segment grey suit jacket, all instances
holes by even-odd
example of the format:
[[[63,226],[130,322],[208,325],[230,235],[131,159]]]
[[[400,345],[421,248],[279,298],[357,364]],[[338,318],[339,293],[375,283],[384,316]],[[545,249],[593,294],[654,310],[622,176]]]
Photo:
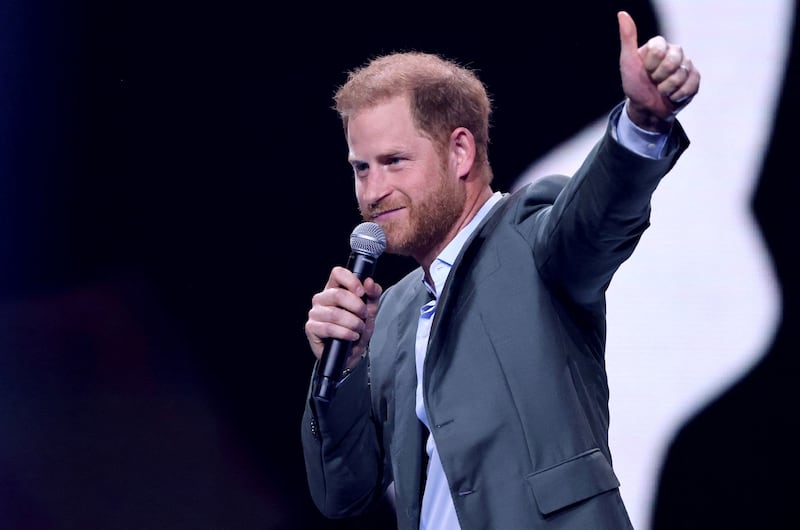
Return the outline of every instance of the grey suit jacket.
[[[608,441],[608,388],[604,363],[605,331],[605,293],[615,271],[631,254],[649,222],[651,193],[689,143],[677,122],[669,139],[668,156],[654,161],[628,151],[613,140],[611,126],[574,177],[555,176],[539,179],[499,203],[470,238],[453,267],[437,306],[424,367],[424,403],[462,529],[528,529],[617,530],[631,527],[612,467]],[[361,513],[394,482],[398,529],[418,529],[419,521],[424,428],[415,416],[415,336],[419,309],[426,301],[421,269],[415,270],[383,294],[368,356],[341,385],[330,405],[308,399],[302,425],[302,438],[311,495],[321,512],[335,518]]]

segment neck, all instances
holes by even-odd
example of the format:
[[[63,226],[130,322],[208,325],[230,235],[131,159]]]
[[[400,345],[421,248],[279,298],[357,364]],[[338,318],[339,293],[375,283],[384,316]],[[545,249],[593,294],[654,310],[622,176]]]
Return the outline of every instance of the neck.
[[[481,208],[489,199],[493,195],[493,190],[488,185],[480,189],[479,193],[467,198],[464,210],[462,214],[454,224],[443,241],[423,257],[416,259],[423,269],[426,279],[431,285],[435,287],[434,283],[430,274],[430,267],[435,259],[442,251],[457,235],[461,230],[469,224]]]

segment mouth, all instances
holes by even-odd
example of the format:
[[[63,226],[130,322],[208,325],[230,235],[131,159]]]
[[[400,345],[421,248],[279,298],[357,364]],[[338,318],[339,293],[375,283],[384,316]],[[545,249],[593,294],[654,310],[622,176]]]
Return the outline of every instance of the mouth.
[[[376,212],[372,212],[370,216],[371,219],[377,221],[386,221],[390,220],[398,215],[400,211],[405,208],[399,207]]]

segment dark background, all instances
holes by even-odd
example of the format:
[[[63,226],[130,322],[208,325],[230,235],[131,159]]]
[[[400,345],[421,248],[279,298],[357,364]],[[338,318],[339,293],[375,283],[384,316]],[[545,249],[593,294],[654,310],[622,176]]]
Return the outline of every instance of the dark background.
[[[322,286],[331,266],[346,261],[349,231],[359,222],[341,127],[330,98],[347,71],[375,54],[401,49],[436,51],[476,68],[495,99],[491,152],[498,190],[506,191],[531,162],[607,112],[619,99],[617,9],[628,9],[637,21],[641,43],[659,30],[649,2],[560,2],[543,9],[517,3],[473,7],[422,3],[337,5],[127,1],[7,0],[0,6],[0,367],[0,528],[86,528],[301,529],[392,528],[386,508],[348,522],[320,518],[308,497],[299,438],[301,413],[313,362],[302,329],[312,294]],[[784,323],[774,348],[748,378],[697,418],[677,439],[664,475],[656,524],[666,528],[733,528],[709,523],[736,512],[738,522],[770,515],[773,529],[788,511],[791,475],[797,476],[788,429],[797,425],[792,389],[796,287],[790,202],[798,190],[796,175],[787,170],[791,129],[798,123],[796,58],[793,54],[775,131],[754,203],[785,288]],[[412,264],[387,254],[378,265],[377,279],[387,286]]]

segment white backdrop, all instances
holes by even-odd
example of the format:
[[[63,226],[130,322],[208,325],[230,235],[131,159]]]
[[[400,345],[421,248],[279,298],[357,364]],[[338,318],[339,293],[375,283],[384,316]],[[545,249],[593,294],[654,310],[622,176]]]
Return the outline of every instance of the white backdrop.
[[[609,287],[607,361],[611,391],[611,449],[624,498],[636,529],[648,529],[659,471],[667,446],[683,421],[722,392],[759,360],[769,346],[780,312],[780,297],[771,262],[750,206],[769,136],[788,50],[793,6],[792,0],[732,1],[663,0],[654,2],[662,32],[669,40],[681,44],[702,75],[700,93],[679,117],[692,143],[674,169],[662,182],[653,199],[652,223],[632,258],[623,265]],[[534,164],[516,184],[516,188],[543,174],[573,172],[602,133],[605,117]],[[653,35],[639,35],[640,45]]]

